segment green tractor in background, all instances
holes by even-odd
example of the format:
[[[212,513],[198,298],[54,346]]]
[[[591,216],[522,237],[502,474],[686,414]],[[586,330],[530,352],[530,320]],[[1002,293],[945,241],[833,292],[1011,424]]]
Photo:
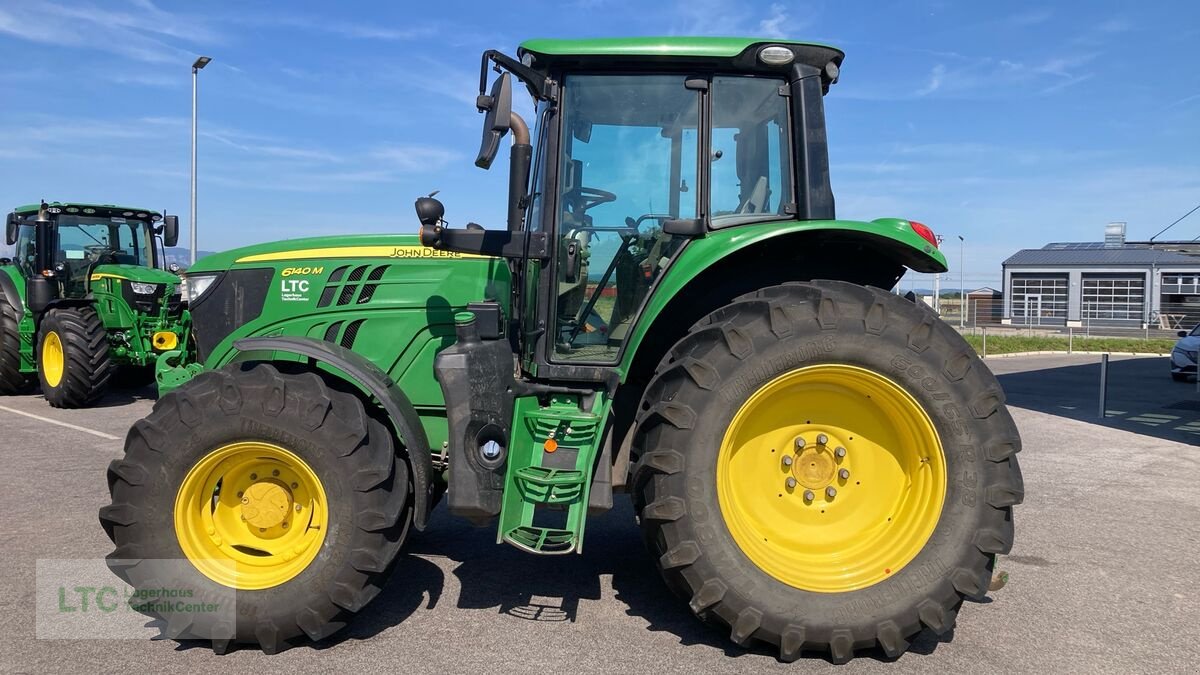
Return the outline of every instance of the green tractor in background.
[[[136,588],[184,588],[201,602],[236,597],[236,617],[153,609],[170,637],[209,639],[218,653],[244,642],[271,652],[334,634],[375,597],[388,578],[410,528],[424,529],[442,498],[452,513],[496,528],[496,540],[540,556],[583,552],[587,517],[611,509],[616,492],[629,492],[651,556],[668,585],[703,621],[722,627],[737,644],[765,643],[784,661],[812,651],[842,662],[875,645],[894,658],[921,629],[950,631],[962,602],[986,595],[995,559],[1013,544],[1012,510],[1024,494],[1016,456],[1021,442],[996,379],[960,335],[923,306],[890,292],[907,268],[928,273],[947,270],[933,232],[918,222],[893,218],[864,222],[836,220],[828,170],[823,97],[838,77],[843,52],[825,45],[722,37],[526,41],[515,59],[492,50],[483,54],[478,108],[486,115],[477,166],[489,168],[506,134],[512,137],[506,229],[447,228],[437,199],[417,199],[420,234],[328,237],[259,245],[210,256],[189,271],[185,282],[194,324],[189,350],[159,378],[176,385],[128,435],[125,455],[108,468],[111,502],[99,516],[115,547],[109,567]],[[535,130],[511,108],[514,80],[535,99]]]
[[[36,375],[47,402],[58,408],[86,408],[102,396],[114,374],[131,383],[152,382],[157,355],[177,348],[186,338],[189,321],[179,296],[180,277],[165,269],[164,246],[175,246],[178,234],[177,217],[148,210],[109,205],[45,202],[19,207],[7,215],[6,244],[15,247],[14,259],[0,259],[0,394],[19,394]]]

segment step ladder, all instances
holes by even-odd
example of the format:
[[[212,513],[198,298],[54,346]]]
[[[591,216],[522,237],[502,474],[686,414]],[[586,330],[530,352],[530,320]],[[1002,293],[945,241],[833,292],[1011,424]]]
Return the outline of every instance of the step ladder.
[[[512,431],[497,542],[505,542],[531,553],[546,555],[560,555],[581,551],[590,487],[609,403],[604,394],[597,394],[591,410],[581,410],[578,396],[553,395],[547,405],[542,405],[535,396],[519,398],[515,403]]]

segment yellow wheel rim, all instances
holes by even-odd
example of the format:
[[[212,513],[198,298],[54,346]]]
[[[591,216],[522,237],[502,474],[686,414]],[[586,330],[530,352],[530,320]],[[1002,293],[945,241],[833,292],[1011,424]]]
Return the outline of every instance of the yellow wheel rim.
[[[913,397],[890,379],[860,367],[833,364],[804,367],[777,377],[755,392],[737,411],[721,443],[717,469],[718,498],[723,519],[738,546],[761,570],[783,583],[807,591],[835,593],[867,588],[897,573],[923,549],[938,523],[947,487],[945,459],[939,437],[927,413]]]
[[[54,331],[48,331],[43,340],[40,352],[41,356],[41,367],[46,383],[51,387],[57,387],[61,382],[65,368],[65,358],[63,345],[60,336]]]
[[[263,442],[239,442],[219,447],[201,459],[184,478],[176,497],[174,515],[175,533],[185,555],[201,573],[221,585],[244,590],[264,589],[283,584],[300,574],[320,552],[328,522],[328,505],[321,481],[305,461],[285,448]]]

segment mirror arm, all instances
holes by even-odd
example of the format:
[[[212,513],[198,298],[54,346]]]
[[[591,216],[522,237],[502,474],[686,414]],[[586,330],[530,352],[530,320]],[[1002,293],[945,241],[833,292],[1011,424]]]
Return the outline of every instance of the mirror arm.
[[[556,101],[558,94],[558,84],[546,76],[497,50],[488,50],[483,53],[481,61],[480,84],[480,95],[486,94],[489,62],[495,62],[497,66],[508,70],[524,83],[535,98],[552,102]]]

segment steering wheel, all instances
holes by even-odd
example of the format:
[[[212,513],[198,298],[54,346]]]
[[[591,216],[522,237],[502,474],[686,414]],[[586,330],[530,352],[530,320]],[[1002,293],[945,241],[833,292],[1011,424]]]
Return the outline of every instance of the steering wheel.
[[[616,201],[617,197],[614,193],[596,188],[582,186],[577,189],[577,194],[580,200],[580,206],[582,213],[598,205]]]

